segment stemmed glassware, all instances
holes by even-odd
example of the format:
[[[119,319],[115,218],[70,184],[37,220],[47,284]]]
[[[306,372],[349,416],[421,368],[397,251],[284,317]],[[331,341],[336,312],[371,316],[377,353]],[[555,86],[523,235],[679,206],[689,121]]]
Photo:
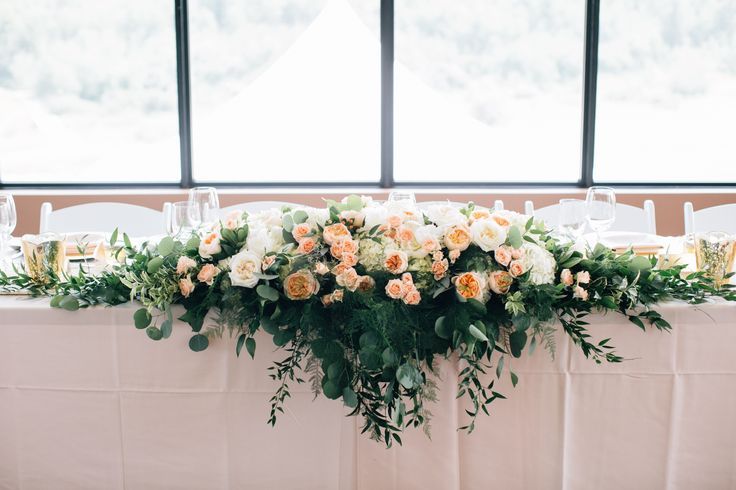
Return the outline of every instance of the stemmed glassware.
[[[197,203],[190,201],[183,201],[173,203],[169,222],[167,224],[167,233],[174,238],[179,236],[188,237],[197,231],[202,222],[201,213],[201,207]]]
[[[408,191],[392,191],[389,195],[388,200],[390,202],[409,201],[414,204],[416,203],[415,193]]]
[[[215,224],[219,219],[219,200],[217,190],[213,187],[197,187],[190,189],[188,201],[194,204],[199,208],[199,212],[201,223],[204,227],[209,227]]]
[[[0,194],[0,266],[4,265],[6,252],[6,244],[15,228],[17,220],[16,209],[12,195],[8,194]]]
[[[616,215],[616,198],[614,189],[609,187],[595,186],[588,189],[586,199],[588,215],[588,222],[591,228],[596,234],[597,242],[600,242],[600,237],[601,233],[609,229],[615,221]]]
[[[587,220],[587,207],[585,201],[578,199],[562,199],[559,201],[560,209],[558,223],[558,230],[560,234],[569,238],[575,242],[582,236]]]

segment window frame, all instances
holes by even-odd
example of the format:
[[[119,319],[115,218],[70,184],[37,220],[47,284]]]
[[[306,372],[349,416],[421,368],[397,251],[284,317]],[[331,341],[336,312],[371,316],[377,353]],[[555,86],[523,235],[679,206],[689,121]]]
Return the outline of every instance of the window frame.
[[[181,178],[178,183],[160,182],[41,183],[37,184],[3,182],[0,175],[0,189],[26,188],[59,189],[189,188],[200,185],[228,188],[238,187],[277,188],[376,188],[383,189],[396,187],[451,188],[480,188],[484,187],[505,188],[567,188],[572,187],[585,188],[595,184],[603,184],[627,188],[656,187],[728,187],[736,184],[707,182],[690,183],[674,182],[651,182],[643,183],[594,181],[593,176],[595,153],[595,135],[599,32],[600,28],[600,0],[581,0],[584,4],[583,93],[580,153],[581,157],[579,180],[572,182],[501,182],[497,181],[481,182],[396,182],[394,176],[394,19],[394,0],[380,0],[381,97],[380,134],[380,177],[379,181],[359,182],[217,182],[193,179],[192,145],[196,138],[192,133],[191,114],[191,84],[189,50],[189,23],[188,0],[173,0],[176,41],[176,59]]]

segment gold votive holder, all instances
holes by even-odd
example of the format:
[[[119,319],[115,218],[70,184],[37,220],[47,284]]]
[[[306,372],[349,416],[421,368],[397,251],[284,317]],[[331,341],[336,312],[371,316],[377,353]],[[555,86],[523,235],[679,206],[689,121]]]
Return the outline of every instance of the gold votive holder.
[[[734,237],[724,232],[706,232],[704,233],[696,233],[694,237],[694,244],[697,269],[713,280],[715,286],[719,288],[729,280],[724,277],[731,272],[734,260],[735,242]]]
[[[46,283],[49,279],[49,271],[57,276],[61,276],[66,270],[66,256],[65,243],[63,237],[50,233],[38,235],[23,235],[21,238],[21,246],[23,254],[26,273],[35,281],[41,283]]]

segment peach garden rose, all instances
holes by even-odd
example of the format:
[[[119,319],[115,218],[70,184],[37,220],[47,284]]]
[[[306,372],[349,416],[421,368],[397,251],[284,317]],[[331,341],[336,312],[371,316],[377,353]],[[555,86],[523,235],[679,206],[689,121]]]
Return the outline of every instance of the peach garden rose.
[[[285,295],[292,300],[304,300],[308,299],[319,291],[320,284],[309,271],[303,269],[291,274],[284,279],[283,285]]]

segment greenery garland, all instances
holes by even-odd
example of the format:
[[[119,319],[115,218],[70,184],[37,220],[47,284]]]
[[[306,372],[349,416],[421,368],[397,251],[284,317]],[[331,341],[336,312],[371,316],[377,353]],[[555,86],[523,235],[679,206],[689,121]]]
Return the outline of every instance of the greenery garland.
[[[495,380],[507,374],[515,387],[519,377],[504,365],[509,356],[516,358],[540,345],[555,355],[554,333],[560,325],[574,344],[597,363],[622,361],[608,339],[594,341],[586,328],[586,316],[594,311],[617,311],[643,330],[648,326],[667,331],[671,325],[651,306],[671,298],[699,304],[714,296],[736,300],[732,285],[717,286],[701,272],[682,277],[684,265],[658,271],[656,258],[638,257],[631,251],[618,255],[600,244],[591,250],[552,236],[542,223],[521,214],[478,207],[471,203],[459,210],[449,205],[420,210],[410,201],[376,203],[365,197],[350,196],[341,202],[328,201],[325,209],[304,208],[273,210],[252,215],[235,213],[211,230],[180,240],[169,237],[136,248],[125,234],[116,254],[119,263],[94,276],[83,269],[77,275],[59,277],[50,272],[42,283],[18,268],[15,275],[0,274],[0,289],[27,291],[36,296],[52,296],[51,306],[72,310],[98,304],[115,305],[135,300],[143,305],[134,315],[134,324],[154,340],[166,339],[173,332],[172,304],[182,304],[187,312],[179,319],[192,326],[191,350],[201,351],[227,330],[234,339],[238,357],[244,347],[252,358],[256,353],[255,332],[265,330],[287,356],[269,369],[279,386],[271,400],[269,423],[274,424],[290,394],[290,383],[309,381],[314,391],[332,399],[340,399],[364,420],[363,431],[389,446],[401,441],[400,432],[407,426],[428,426],[430,414],[427,404],[437,398],[432,375],[437,357],[457,356],[461,363],[457,396],[469,399],[465,430],[473,432],[477,416],[503,395],[493,389]],[[116,230],[109,244],[114,247],[119,237]]]

